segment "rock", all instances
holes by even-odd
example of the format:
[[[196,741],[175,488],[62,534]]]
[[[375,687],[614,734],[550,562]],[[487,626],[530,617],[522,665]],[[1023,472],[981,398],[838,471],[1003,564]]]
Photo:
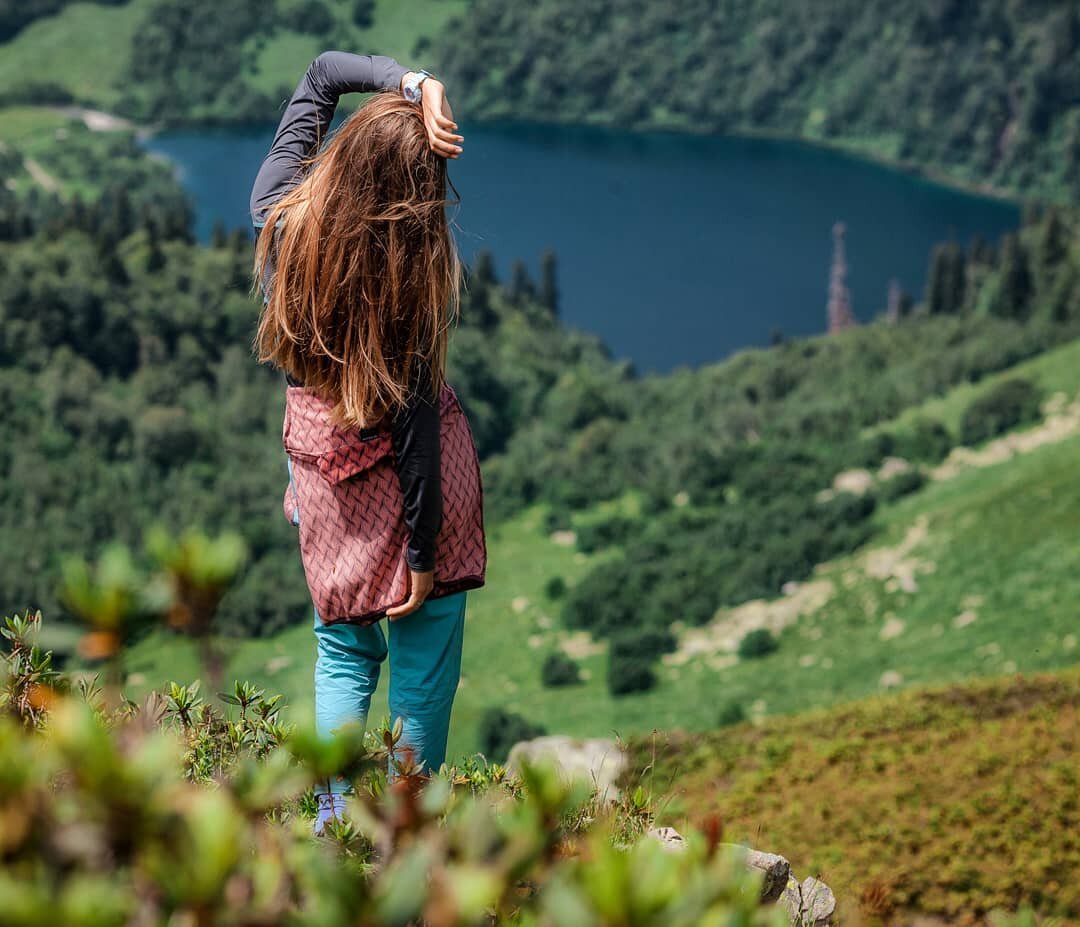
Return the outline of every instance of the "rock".
[[[761,893],[761,899],[763,903],[776,902],[782,895],[791,878],[789,862],[782,856],[751,849],[747,849],[747,854],[745,860],[747,866],[763,873],[763,879]]]
[[[902,674],[895,670],[888,670],[883,673],[879,680],[879,685],[884,689],[896,688],[902,685],[904,680]]]
[[[615,783],[626,768],[627,760],[625,753],[614,740],[605,738],[581,739],[558,735],[548,735],[517,743],[511,750],[507,762],[508,769],[512,772],[519,770],[522,761],[533,763],[552,763],[561,777],[568,780],[580,777],[587,778],[594,786],[601,800],[606,801],[617,799],[620,793]]]
[[[812,877],[808,877],[800,884],[793,876],[789,881],[780,898],[780,904],[785,907],[791,920],[793,927],[831,927],[836,908],[836,898],[826,884]]]
[[[653,827],[645,835],[658,841],[663,849],[668,852],[683,852],[686,848],[686,841],[673,827]]]
[[[783,856],[759,851],[737,844],[723,844],[728,848],[737,850],[744,855],[743,862],[749,868],[762,873],[761,903],[773,903],[780,899],[791,879],[789,863]],[[672,827],[653,827],[647,833],[647,837],[657,840],[666,852],[683,852],[687,845],[685,839]]]

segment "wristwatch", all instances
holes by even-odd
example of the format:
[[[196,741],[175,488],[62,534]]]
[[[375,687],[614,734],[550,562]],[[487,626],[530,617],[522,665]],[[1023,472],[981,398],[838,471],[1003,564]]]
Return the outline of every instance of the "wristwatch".
[[[411,103],[420,103],[422,98],[422,85],[425,80],[435,76],[426,70],[419,70],[411,74],[405,81],[402,88],[402,92],[405,99]]]

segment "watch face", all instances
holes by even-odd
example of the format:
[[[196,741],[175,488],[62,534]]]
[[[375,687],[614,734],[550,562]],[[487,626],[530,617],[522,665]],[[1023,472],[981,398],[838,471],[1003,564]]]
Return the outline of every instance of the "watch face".
[[[409,82],[404,88],[403,93],[406,100],[412,103],[417,103],[420,101],[421,95],[420,89],[416,82]]]

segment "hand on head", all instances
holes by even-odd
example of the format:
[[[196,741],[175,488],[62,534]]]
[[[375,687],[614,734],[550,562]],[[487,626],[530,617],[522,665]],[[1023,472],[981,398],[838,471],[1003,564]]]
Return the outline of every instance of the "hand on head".
[[[422,108],[430,146],[435,153],[447,158],[456,159],[462,152],[463,136],[456,134],[457,128],[449,102],[446,98],[444,85],[435,78],[428,78],[422,85]]]

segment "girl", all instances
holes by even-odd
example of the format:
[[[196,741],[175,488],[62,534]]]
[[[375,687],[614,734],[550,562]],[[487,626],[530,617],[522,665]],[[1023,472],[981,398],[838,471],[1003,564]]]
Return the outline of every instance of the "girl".
[[[444,761],[451,708],[459,680],[466,590],[483,584],[485,564],[480,480],[471,433],[445,377],[447,330],[457,311],[460,267],[446,217],[447,159],[459,157],[463,146],[441,83],[425,71],[410,72],[391,58],[327,52],[315,59],[293,94],[251,192],[251,216],[258,233],[254,274],[265,298],[256,341],[259,359],[283,369],[288,384],[284,435],[290,468],[285,513],[300,529],[301,556],[316,609],[316,725],[323,736],[349,720],[365,721],[389,644],[377,619],[389,617],[390,712],[403,721],[402,743],[421,767],[436,771]],[[381,91],[346,121],[319,151],[342,93]],[[320,793],[316,833],[343,809],[348,784],[339,776]]]

